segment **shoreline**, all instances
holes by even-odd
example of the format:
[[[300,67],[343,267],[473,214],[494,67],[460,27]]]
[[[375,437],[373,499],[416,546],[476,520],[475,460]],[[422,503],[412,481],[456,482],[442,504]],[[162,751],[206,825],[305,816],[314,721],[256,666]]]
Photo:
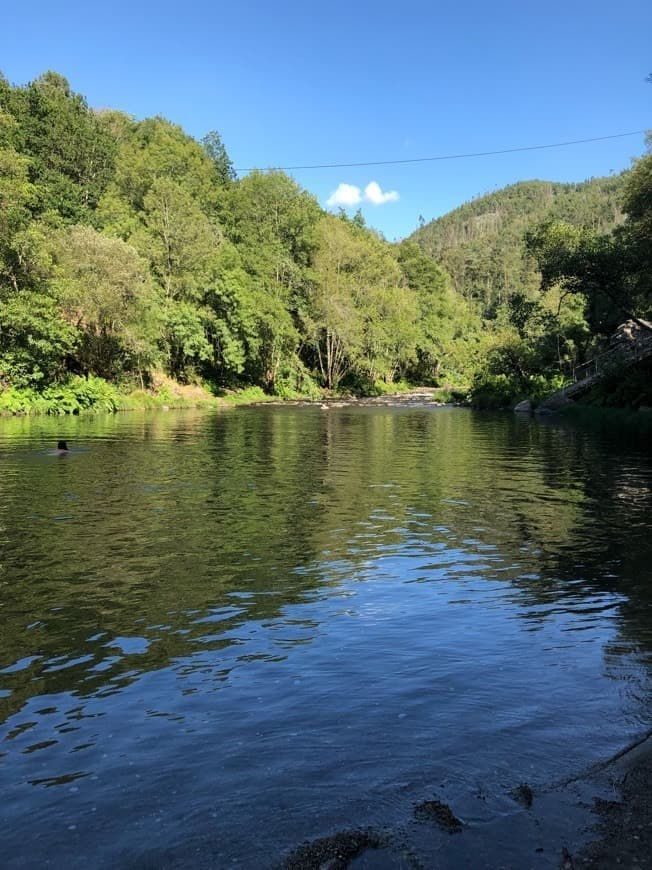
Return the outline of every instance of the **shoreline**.
[[[610,758],[595,764],[582,773],[543,788],[532,788],[524,782],[507,792],[514,808],[500,819],[500,812],[490,819],[465,822],[454,816],[454,809],[439,800],[424,801],[413,806],[413,817],[391,828],[359,828],[344,830],[303,842],[287,853],[277,867],[281,870],[345,870],[349,868],[424,868],[436,856],[438,867],[451,870],[464,866],[472,866],[477,870],[493,870],[522,867],[547,868],[554,870],[607,870],[618,867],[641,870],[649,866],[652,853],[652,730]]]
[[[371,405],[376,406],[438,407],[467,406],[464,402],[450,400],[450,391],[440,388],[413,388],[408,390],[378,395],[346,396],[326,396],[315,399],[308,398],[290,399],[280,399],[275,396],[260,402],[254,401],[251,405],[261,405],[299,407],[318,407],[324,410]]]
[[[5,401],[3,406],[3,392],[0,390],[0,418],[60,416],[93,416],[106,413],[113,414],[136,411],[162,411],[200,409],[224,410],[239,407],[269,406],[276,407],[319,407],[325,410],[363,405],[390,406],[442,406],[446,405],[467,406],[466,402],[456,401],[453,397],[454,389],[438,387],[418,387],[392,392],[359,396],[323,394],[317,397],[305,396],[286,398],[265,394],[260,388],[245,388],[216,395],[209,393],[205,388],[168,382],[167,388],[157,392],[136,390],[131,393],[122,393],[112,390],[97,396],[70,396],[45,399],[37,394],[8,390],[4,391]]]
[[[577,852],[574,858],[575,866],[597,870],[613,867],[642,868],[649,867],[652,854],[652,731],[648,733],[644,738],[619,753],[605,764],[601,775],[608,775],[618,799],[611,800],[595,799],[593,810],[596,820],[594,828],[595,837]]]

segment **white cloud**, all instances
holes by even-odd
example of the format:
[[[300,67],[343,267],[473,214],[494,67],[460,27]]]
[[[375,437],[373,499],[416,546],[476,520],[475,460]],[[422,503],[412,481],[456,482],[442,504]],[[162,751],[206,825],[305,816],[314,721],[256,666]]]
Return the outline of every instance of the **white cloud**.
[[[371,203],[372,205],[377,206],[396,201],[400,198],[398,191],[391,191],[383,192],[379,184],[375,181],[372,181],[364,188],[364,194],[358,186],[345,183],[340,183],[337,188],[326,201],[327,207],[340,207],[349,208],[358,205],[363,202]]]
[[[340,183],[336,190],[330,196],[326,203],[330,207],[351,207],[359,204],[362,200],[362,196],[360,188],[354,185],[344,183]]]
[[[399,199],[399,193],[396,191],[391,191],[383,192],[379,184],[375,181],[371,181],[366,187],[364,193],[364,199],[376,206],[389,202],[396,201]]]

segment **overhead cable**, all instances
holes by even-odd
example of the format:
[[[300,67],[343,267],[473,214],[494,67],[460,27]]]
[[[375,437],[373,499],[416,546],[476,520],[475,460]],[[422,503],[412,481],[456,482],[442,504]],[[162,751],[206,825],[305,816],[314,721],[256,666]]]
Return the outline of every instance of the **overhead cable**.
[[[514,147],[497,150],[443,155],[425,157],[359,162],[319,164],[271,167],[253,167],[236,169],[237,172],[266,171],[287,171],[325,169],[366,167],[418,163],[474,158],[556,148],[647,134],[646,130],[635,131],[547,144]]]

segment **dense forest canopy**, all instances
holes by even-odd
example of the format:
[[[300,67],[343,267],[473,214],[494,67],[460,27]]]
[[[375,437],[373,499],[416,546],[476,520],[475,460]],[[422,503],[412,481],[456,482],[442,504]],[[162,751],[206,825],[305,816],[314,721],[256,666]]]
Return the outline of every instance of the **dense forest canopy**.
[[[182,382],[200,382],[216,390],[254,384],[279,395],[316,395],[320,389],[375,389],[400,380],[467,387],[503,378],[502,387],[513,394],[546,389],[576,360],[587,354],[611,324],[605,308],[646,316],[650,312],[651,155],[642,158],[628,174],[572,186],[526,181],[475,201],[418,230],[411,239],[392,245],[365,225],[361,215],[331,214],[284,172],[254,172],[238,179],[220,134],[212,131],[199,143],[162,116],[139,120],[115,110],[95,111],[58,73],[48,72],[26,86],[14,86],[0,76],[0,386],[5,394],[37,395],[61,385],[101,379],[127,389],[150,386],[158,372]]]
[[[454,339],[454,304],[446,274],[413,246],[392,247],[356,218],[326,214],[314,198],[283,172],[252,173],[238,180],[219,134],[212,132],[200,144],[162,117],[136,120],[117,111],[94,112],[59,74],[49,73],[21,88],[0,80],[0,157],[3,172],[0,196],[0,380],[4,386],[42,388],[75,374],[145,384],[158,369],[181,381],[202,379],[220,387],[254,383],[281,394],[349,384],[362,387],[404,376],[434,377],[440,370],[447,343]]]

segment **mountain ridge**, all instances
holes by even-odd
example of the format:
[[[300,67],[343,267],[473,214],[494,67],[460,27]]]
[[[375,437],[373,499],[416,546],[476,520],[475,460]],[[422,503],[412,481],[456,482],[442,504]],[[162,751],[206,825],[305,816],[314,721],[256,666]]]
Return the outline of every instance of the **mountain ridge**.
[[[441,264],[450,275],[455,291],[470,300],[476,300],[486,311],[516,292],[533,292],[539,285],[539,274],[534,263],[526,251],[524,237],[527,230],[547,220],[559,220],[607,233],[624,220],[619,200],[628,171],[616,175],[594,178],[579,183],[551,182],[537,179],[517,182],[469,201],[415,230],[408,238],[417,243],[424,253]]]

